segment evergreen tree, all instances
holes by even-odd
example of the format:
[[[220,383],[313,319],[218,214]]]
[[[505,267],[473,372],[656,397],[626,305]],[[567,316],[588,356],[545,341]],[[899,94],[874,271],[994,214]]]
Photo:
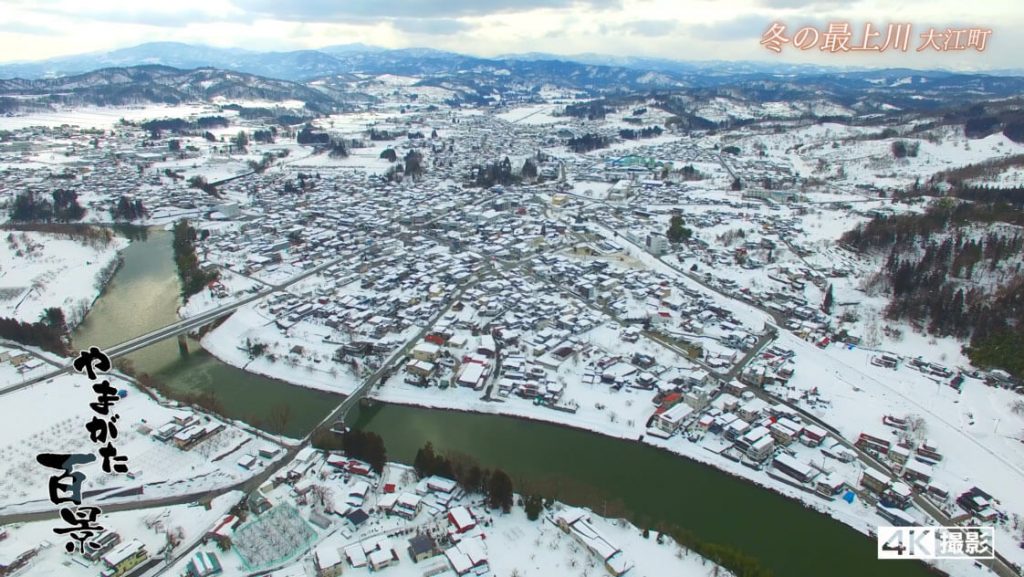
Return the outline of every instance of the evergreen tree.
[[[538,168],[536,163],[533,158],[527,158],[524,162],[521,171],[521,177],[529,181],[532,181],[536,179],[538,175]]]
[[[66,333],[52,326],[48,322],[42,321],[34,323],[28,323],[12,318],[0,318],[0,338],[9,339],[30,346],[36,346],[53,353],[63,356],[69,353],[66,337]]]
[[[347,158],[349,154],[348,149],[344,141],[340,139],[331,141],[329,155],[332,158]]]
[[[51,193],[53,201],[52,205],[53,219],[64,222],[75,221],[81,220],[85,214],[85,210],[78,202],[78,194],[73,191],[61,189],[56,189]]]
[[[246,148],[249,143],[248,137],[245,131],[239,131],[236,136],[234,140],[234,144],[239,150],[245,152]]]
[[[13,201],[10,213],[10,219],[14,221],[51,221],[53,214],[52,205],[47,200],[38,198],[33,191],[26,191],[16,195]]]
[[[534,495],[529,495],[524,498],[524,508],[528,519],[535,522],[538,518],[543,508],[543,500],[540,496]]]
[[[219,275],[215,271],[209,272],[204,271],[200,268],[195,249],[196,231],[191,227],[186,219],[182,219],[175,224],[173,229],[174,237],[172,245],[178,270],[182,297],[187,301],[189,297],[199,292],[209,283],[217,279]]]
[[[420,178],[423,173],[423,165],[422,167],[423,154],[416,150],[410,150],[404,157],[405,166],[404,167],[404,173],[415,180]]]
[[[45,309],[40,320],[51,328],[63,334],[67,332],[67,325],[65,315],[60,307],[50,307]]]
[[[431,442],[428,441],[426,445],[418,450],[414,459],[413,467],[419,477],[425,477],[431,475],[434,467],[436,456]]]
[[[669,241],[675,243],[688,240],[692,237],[692,230],[684,226],[683,225],[683,219],[681,215],[673,215],[670,220],[670,225],[666,233],[666,235]]]
[[[510,477],[501,469],[497,469],[491,475],[488,484],[488,506],[492,508],[501,508],[503,512],[508,513],[511,509],[513,502],[513,485]]]
[[[382,473],[387,461],[387,453],[382,437],[376,433],[357,430],[348,430],[342,437],[342,448],[348,456],[365,461],[378,473]]]

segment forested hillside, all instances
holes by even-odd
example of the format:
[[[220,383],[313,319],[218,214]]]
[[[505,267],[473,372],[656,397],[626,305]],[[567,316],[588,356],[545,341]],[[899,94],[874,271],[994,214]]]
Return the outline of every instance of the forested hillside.
[[[1020,378],[1024,374],[1024,213],[1008,205],[961,202],[953,199],[944,199],[931,205],[925,213],[877,218],[846,233],[841,241],[859,252],[885,255],[884,266],[871,284],[886,291],[891,297],[886,313],[889,318],[908,321],[933,335],[950,336],[970,340],[966,352],[976,365],[1006,369]]]

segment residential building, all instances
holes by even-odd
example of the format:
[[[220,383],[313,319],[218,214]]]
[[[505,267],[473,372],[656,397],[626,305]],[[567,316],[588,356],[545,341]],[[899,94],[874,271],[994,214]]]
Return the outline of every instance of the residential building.
[[[434,556],[440,553],[436,543],[432,537],[426,534],[419,534],[409,539],[408,553],[413,562],[419,562]]]
[[[121,577],[143,562],[148,558],[148,554],[143,543],[137,539],[121,543],[104,556],[103,555],[102,560],[107,569],[101,573],[102,577]]]
[[[343,568],[343,558],[337,547],[329,545],[321,545],[314,550],[314,563],[317,577],[336,577],[342,574]]]
[[[878,494],[882,494],[887,490],[891,483],[891,479],[883,473],[871,468],[866,468],[861,478],[861,485],[866,488]]]
[[[694,409],[686,404],[680,403],[657,415],[655,422],[655,426],[662,431],[669,435],[673,434],[694,414]]]
[[[193,555],[186,567],[186,577],[210,577],[221,574],[223,570],[216,554],[211,552],[201,551]]]

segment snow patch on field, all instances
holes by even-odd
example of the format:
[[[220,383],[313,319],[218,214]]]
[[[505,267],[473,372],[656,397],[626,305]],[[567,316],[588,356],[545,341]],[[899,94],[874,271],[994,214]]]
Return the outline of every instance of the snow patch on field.
[[[59,234],[9,231],[0,242],[0,317],[11,317],[27,322],[36,322],[47,307],[61,307],[70,323],[81,319],[101,291],[107,275],[116,266],[119,250],[127,246],[130,241],[118,236],[113,237],[109,244],[86,244]]]
[[[186,451],[169,442],[162,442],[151,436],[150,432],[191,411],[162,406],[130,383],[107,375],[113,387],[126,390],[126,396],[114,404],[112,411],[118,415],[116,447],[119,455],[128,456],[127,465],[134,478],[101,471],[101,458],[76,468],[87,476],[84,490],[105,490],[91,499],[98,505],[196,493],[236,484],[268,466],[270,461],[259,460],[250,471],[236,464],[240,457],[267,443],[253,434],[219,420],[196,414],[200,424],[216,426],[221,423],[224,427]],[[62,376],[3,395],[5,411],[20,418],[0,421],[0,436],[4,441],[0,448],[0,513],[52,510],[45,486],[50,472],[35,461],[38,453],[96,453],[100,445],[92,442],[85,426],[96,414],[89,406],[97,397],[87,376],[75,374]],[[145,490],[138,494],[116,494],[141,487]]]
[[[32,113],[12,116],[0,116],[0,130],[15,130],[35,126],[55,127],[65,125],[95,128],[110,129],[118,125],[121,119],[131,122],[141,121],[155,118],[176,117],[184,117],[200,114],[219,114],[217,107],[205,104],[195,104],[171,106],[154,104],[140,107],[85,107],[47,112]]]

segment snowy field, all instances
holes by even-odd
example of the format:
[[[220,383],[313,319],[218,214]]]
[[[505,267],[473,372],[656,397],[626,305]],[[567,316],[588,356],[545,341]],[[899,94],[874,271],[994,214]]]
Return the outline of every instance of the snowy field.
[[[895,370],[872,365],[870,359],[876,354],[866,349],[831,346],[824,351],[787,333],[780,335],[779,345],[796,351],[795,373],[787,389],[778,390],[784,395],[817,389],[821,398],[830,404],[805,406],[814,415],[840,430],[849,441],[854,442],[862,432],[887,435],[897,432],[881,424],[883,416],[920,417],[925,421],[919,436],[930,441],[945,458],[933,469],[934,483],[945,488],[954,497],[976,486],[993,495],[1000,503],[999,507],[1016,519],[1024,519],[1024,458],[1024,414],[1013,410],[1022,397],[1004,389],[988,387],[979,380],[967,379],[960,393],[946,384],[946,379],[930,378],[906,365]],[[1010,558],[1024,563],[1024,551],[1007,546],[1002,552]]]
[[[37,322],[46,308],[61,307],[70,323],[80,320],[103,288],[106,278],[118,261],[118,251],[128,245],[128,240],[116,235],[106,244],[100,242],[90,243],[70,239],[65,235],[46,233],[9,231],[0,243],[0,317],[11,317],[27,322]]]
[[[324,337],[330,335],[330,331],[321,326],[308,323],[299,323],[285,335],[274,325],[273,319],[263,316],[250,306],[239,308],[228,320],[206,335],[202,342],[204,348],[223,362],[250,372],[282,380],[300,386],[344,394],[350,393],[358,387],[360,381],[347,365],[336,364],[331,359],[338,345],[324,342]],[[267,356],[251,359],[243,347],[247,339],[263,343],[271,343]],[[301,347],[301,353],[293,352],[296,346]],[[269,355],[277,356],[278,360],[271,361]]]
[[[251,471],[236,464],[242,456],[268,443],[243,429],[196,414],[197,423],[223,428],[187,450],[178,449],[171,441],[161,442],[152,437],[151,432],[178,418],[188,417],[193,411],[162,406],[130,384],[114,378],[110,384],[126,391],[126,396],[114,404],[112,411],[119,415],[116,440],[111,440],[120,455],[128,456],[128,470],[134,477],[104,473],[100,467],[101,459],[77,468],[87,476],[85,490],[101,491],[94,499],[97,504],[134,501],[199,492],[231,485],[247,478],[270,463],[262,458]],[[20,417],[0,423],[2,470],[0,513],[47,510],[51,507],[45,487],[50,472],[34,460],[37,453],[95,453],[99,446],[91,441],[86,425],[95,415],[89,404],[97,397],[87,376],[75,374],[62,376],[4,395],[5,413]],[[141,494],[129,493],[142,487]]]
[[[544,104],[545,105],[537,105],[518,107],[495,115],[495,117],[511,123],[533,125],[541,125],[563,123],[568,123],[572,121],[572,117],[559,117],[552,114],[558,110],[556,106]]]
[[[57,127],[67,125],[91,128],[112,129],[123,119],[127,121],[142,121],[156,118],[171,117],[184,117],[192,115],[213,114],[219,113],[216,106],[204,104],[192,104],[175,106],[153,104],[139,107],[84,107],[51,112],[32,113],[16,116],[0,116],[0,130],[15,130],[35,126]]]

